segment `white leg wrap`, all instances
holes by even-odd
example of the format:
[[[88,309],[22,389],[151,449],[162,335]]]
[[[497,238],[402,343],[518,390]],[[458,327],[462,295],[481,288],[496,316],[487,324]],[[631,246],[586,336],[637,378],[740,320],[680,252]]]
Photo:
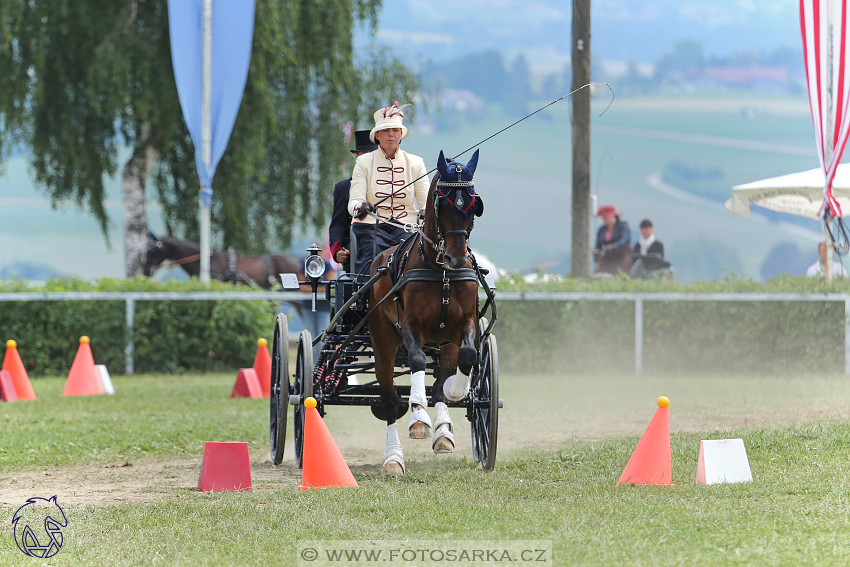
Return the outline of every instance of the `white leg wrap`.
[[[409,399],[410,406],[419,405],[426,409],[428,405],[426,396],[425,381],[425,371],[421,370],[411,374],[411,389]]]
[[[387,424],[384,457],[385,457],[384,466],[392,462],[396,462],[401,466],[403,471],[405,470],[402,447],[395,423],[389,425]]]
[[[449,432],[453,432],[453,425],[448,410],[448,406],[442,402],[437,402],[435,405],[435,427],[438,428],[446,425]]]
[[[409,399],[409,404],[411,412],[408,426],[410,430],[417,422],[421,422],[427,426],[428,430],[427,436],[430,436],[430,430],[432,426],[431,420],[427,412],[427,406],[428,406],[425,387],[425,371],[418,371],[411,374],[411,391]]]
[[[446,399],[453,402],[460,401],[466,395],[469,388],[470,377],[461,373],[459,369],[456,373],[445,381],[443,385],[443,392]]]

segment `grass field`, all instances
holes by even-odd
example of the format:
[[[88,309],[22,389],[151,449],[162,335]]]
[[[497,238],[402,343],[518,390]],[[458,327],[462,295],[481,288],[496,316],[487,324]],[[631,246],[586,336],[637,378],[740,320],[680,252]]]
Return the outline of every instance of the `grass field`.
[[[850,559],[850,459],[850,383],[845,376],[742,377],[502,375],[499,452],[496,470],[487,474],[471,461],[466,421],[460,411],[454,414],[459,449],[454,455],[434,456],[426,443],[403,438],[408,472],[402,479],[383,478],[377,473],[382,459],[383,429],[366,408],[329,408],[328,426],[361,487],[302,492],[296,489],[301,479],[288,446],[284,464],[273,468],[267,451],[268,401],[228,398],[236,373],[228,375],[114,377],[116,396],[62,398],[63,378],[34,380],[38,401],[0,405],[0,525],[0,565],[29,564],[15,545],[10,519],[27,498],[56,496],[69,521],[63,548],[48,564],[130,565],[134,564],[225,565],[295,564],[297,546],[306,541],[355,540],[551,540],[555,565],[846,565]],[[669,396],[674,488],[619,486],[615,484],[656,408],[654,399],[661,394]],[[198,493],[196,487],[204,441],[248,441],[254,486],[249,493]],[[744,438],[754,483],[703,487],[694,483],[699,439]]]

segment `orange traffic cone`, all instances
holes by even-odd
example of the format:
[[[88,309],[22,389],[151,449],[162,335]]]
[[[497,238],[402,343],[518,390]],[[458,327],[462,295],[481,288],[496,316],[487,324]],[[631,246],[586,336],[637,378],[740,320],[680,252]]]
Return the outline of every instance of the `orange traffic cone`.
[[[5,343],[7,348],[1,370],[8,371],[11,376],[19,400],[35,400],[36,396],[17,349],[17,343],[13,340],[9,340]]]
[[[333,439],[326,425],[316,409],[316,399],[309,397],[304,401],[305,411],[305,417],[302,459],[302,483],[297,489],[304,490],[311,488],[346,487],[359,487]]]
[[[11,374],[5,370],[0,370],[0,401],[9,402],[13,402],[19,400]]]
[[[263,395],[266,399],[270,397],[271,363],[271,358],[267,346],[267,341],[264,337],[257,340],[258,347],[253,365],[253,368],[259,380]]]
[[[672,469],[668,410],[669,402],[668,398],[661,396],[657,401],[659,407],[639,442],[617,484],[628,484],[670,486],[672,481]]]
[[[231,393],[231,398],[237,397],[258,398],[263,398],[260,384],[256,374],[253,368],[244,368],[238,370],[237,378]]]
[[[247,442],[206,442],[199,478],[198,491],[248,491],[252,489],[252,482],[248,446]]]
[[[102,394],[99,373],[95,367],[92,353],[90,347],[90,339],[86,335],[79,338],[80,345],[74,360],[62,395],[64,396],[81,395],[95,395]]]

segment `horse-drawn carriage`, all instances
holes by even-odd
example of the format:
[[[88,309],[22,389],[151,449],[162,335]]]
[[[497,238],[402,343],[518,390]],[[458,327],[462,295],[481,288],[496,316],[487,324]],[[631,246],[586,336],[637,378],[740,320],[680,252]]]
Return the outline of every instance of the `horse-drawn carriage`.
[[[382,252],[373,260],[369,278],[346,275],[324,282],[324,261],[314,252],[305,262],[306,281],[299,282],[294,275],[282,274],[286,289],[309,283],[315,296],[318,286],[323,283],[333,312],[327,330],[315,338],[306,329],[299,334],[293,370],[290,366],[288,322],[285,315],[278,314],[273,334],[270,415],[270,444],[273,463],[283,462],[289,405],[293,406],[294,451],[296,463],[301,466],[304,435],[304,399],[314,397],[321,416],[333,405],[370,406],[374,415],[387,423],[384,474],[403,474],[405,465],[394,423],[411,408],[410,437],[429,438],[433,429],[434,453],[454,451],[453,427],[447,407],[464,408],[471,427],[472,457],[488,471],[495,467],[499,408],[498,355],[496,338],[491,331],[496,318],[494,293],[466,243],[474,221],[484,210],[472,183],[478,152],[467,165],[446,161],[441,151],[438,161],[439,174],[432,181],[423,223],[405,227],[411,235],[398,246]],[[410,386],[394,384],[396,378],[410,373]],[[427,397],[436,411],[433,425],[429,419]],[[426,372],[434,378],[433,386],[423,386]]]

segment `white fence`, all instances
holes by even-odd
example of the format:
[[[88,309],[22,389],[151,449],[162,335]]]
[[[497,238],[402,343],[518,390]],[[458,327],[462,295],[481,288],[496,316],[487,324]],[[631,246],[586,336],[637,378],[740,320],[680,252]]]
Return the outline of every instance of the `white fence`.
[[[708,293],[700,294],[678,293],[602,293],[559,292],[549,293],[497,292],[497,301],[632,301],[635,306],[635,374],[642,374],[643,368],[644,325],[643,312],[644,303],[655,301],[667,302],[672,301],[763,302],[840,302],[844,304],[845,335],[845,374],[850,374],[850,300],[850,294],[799,294],[777,293]],[[125,301],[125,314],[127,333],[125,352],[126,374],[132,374],[134,370],[133,354],[134,350],[133,335],[136,301],[270,300],[280,302],[308,300],[313,296],[309,293],[297,292],[235,292],[46,292],[0,293],[0,301],[104,301]]]

